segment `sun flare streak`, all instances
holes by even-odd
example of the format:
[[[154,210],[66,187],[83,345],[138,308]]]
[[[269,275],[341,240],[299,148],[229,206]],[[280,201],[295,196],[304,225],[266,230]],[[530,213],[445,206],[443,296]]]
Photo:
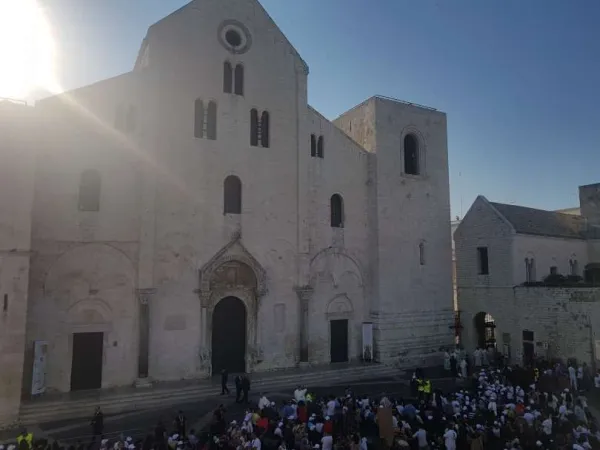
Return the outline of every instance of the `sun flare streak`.
[[[55,72],[55,45],[50,24],[37,0],[0,0],[0,97],[7,97],[21,99],[25,99],[36,90],[42,90],[55,93],[60,91]]]

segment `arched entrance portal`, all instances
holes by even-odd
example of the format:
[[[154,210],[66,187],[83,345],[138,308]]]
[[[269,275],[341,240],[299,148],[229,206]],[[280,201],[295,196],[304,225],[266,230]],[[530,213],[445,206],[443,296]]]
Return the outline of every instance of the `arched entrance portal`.
[[[214,309],[212,324],[212,373],[216,374],[225,369],[230,372],[245,372],[246,337],[247,333],[246,328],[246,309],[244,303],[236,297],[227,297],[219,301]]]
[[[491,347],[496,347],[495,322],[493,318],[489,313],[484,312],[480,312],[474,316],[474,326],[476,333],[476,343],[477,347],[484,349]]]

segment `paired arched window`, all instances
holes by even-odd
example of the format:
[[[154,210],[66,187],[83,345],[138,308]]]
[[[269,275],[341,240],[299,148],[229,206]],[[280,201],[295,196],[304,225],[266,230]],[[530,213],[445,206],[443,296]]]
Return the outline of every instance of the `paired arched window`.
[[[263,111],[259,118],[259,116],[257,109],[252,109],[250,113],[250,146],[260,146],[268,148],[270,144],[270,117],[268,111]]]
[[[536,281],[536,273],[535,258],[532,256],[528,256],[530,257],[525,258],[526,280],[526,282],[530,283]]]
[[[228,93],[234,93],[237,95],[244,95],[244,68],[242,64],[237,64],[234,70],[232,64],[228,61],[224,62],[223,81],[223,92]]]
[[[86,170],[81,174],[79,188],[79,210],[84,211],[99,211],[101,188],[101,178],[99,172],[96,170]]]
[[[229,175],[224,181],[224,214],[241,214],[242,200],[242,187],[240,179],[233,175]]]
[[[217,136],[217,104],[213,101],[209,101],[205,109],[204,102],[200,99],[196,99],[195,102],[194,136],[197,138],[206,138],[212,140],[216,140]]]
[[[315,134],[311,134],[311,157],[315,157],[324,158],[324,139],[322,135],[317,137]]]
[[[579,276],[579,268],[577,259],[576,255],[572,255],[570,259],[569,258],[570,275],[575,276]]]
[[[336,228],[343,228],[343,219],[344,213],[343,200],[340,194],[333,194],[330,199],[330,216],[331,227]]]
[[[411,134],[407,134],[404,139],[404,174],[419,175],[420,173],[419,148],[418,141],[416,137]]]

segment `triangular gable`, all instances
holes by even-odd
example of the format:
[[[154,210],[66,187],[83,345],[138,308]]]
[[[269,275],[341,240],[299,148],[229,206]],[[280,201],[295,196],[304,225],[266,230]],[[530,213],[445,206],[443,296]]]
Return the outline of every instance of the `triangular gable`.
[[[229,242],[210,259],[207,263],[203,265],[199,272],[200,291],[207,292],[210,290],[210,281],[215,270],[224,264],[230,261],[237,261],[247,265],[252,269],[256,277],[257,283],[257,295],[261,296],[267,293],[266,278],[266,272],[262,265],[258,262],[242,243],[240,234],[236,233]]]
[[[470,219],[479,212],[478,209],[481,208],[485,208],[491,211],[507,225],[514,234],[515,230],[513,225],[482,195],[479,195],[475,200],[463,218],[455,231],[455,236],[460,236],[462,232],[462,227],[467,226]]]

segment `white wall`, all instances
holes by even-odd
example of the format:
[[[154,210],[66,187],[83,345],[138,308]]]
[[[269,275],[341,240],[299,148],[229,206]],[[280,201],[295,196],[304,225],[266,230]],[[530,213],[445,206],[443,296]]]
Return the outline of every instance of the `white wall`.
[[[550,272],[550,267],[556,266],[558,273],[566,276],[571,274],[569,262],[571,258],[577,260],[579,269],[577,274],[583,277],[584,266],[588,263],[587,252],[588,243],[583,240],[527,235],[515,235],[513,242],[513,285],[519,285],[526,281],[525,258],[535,258],[535,263],[536,281],[542,281]]]

